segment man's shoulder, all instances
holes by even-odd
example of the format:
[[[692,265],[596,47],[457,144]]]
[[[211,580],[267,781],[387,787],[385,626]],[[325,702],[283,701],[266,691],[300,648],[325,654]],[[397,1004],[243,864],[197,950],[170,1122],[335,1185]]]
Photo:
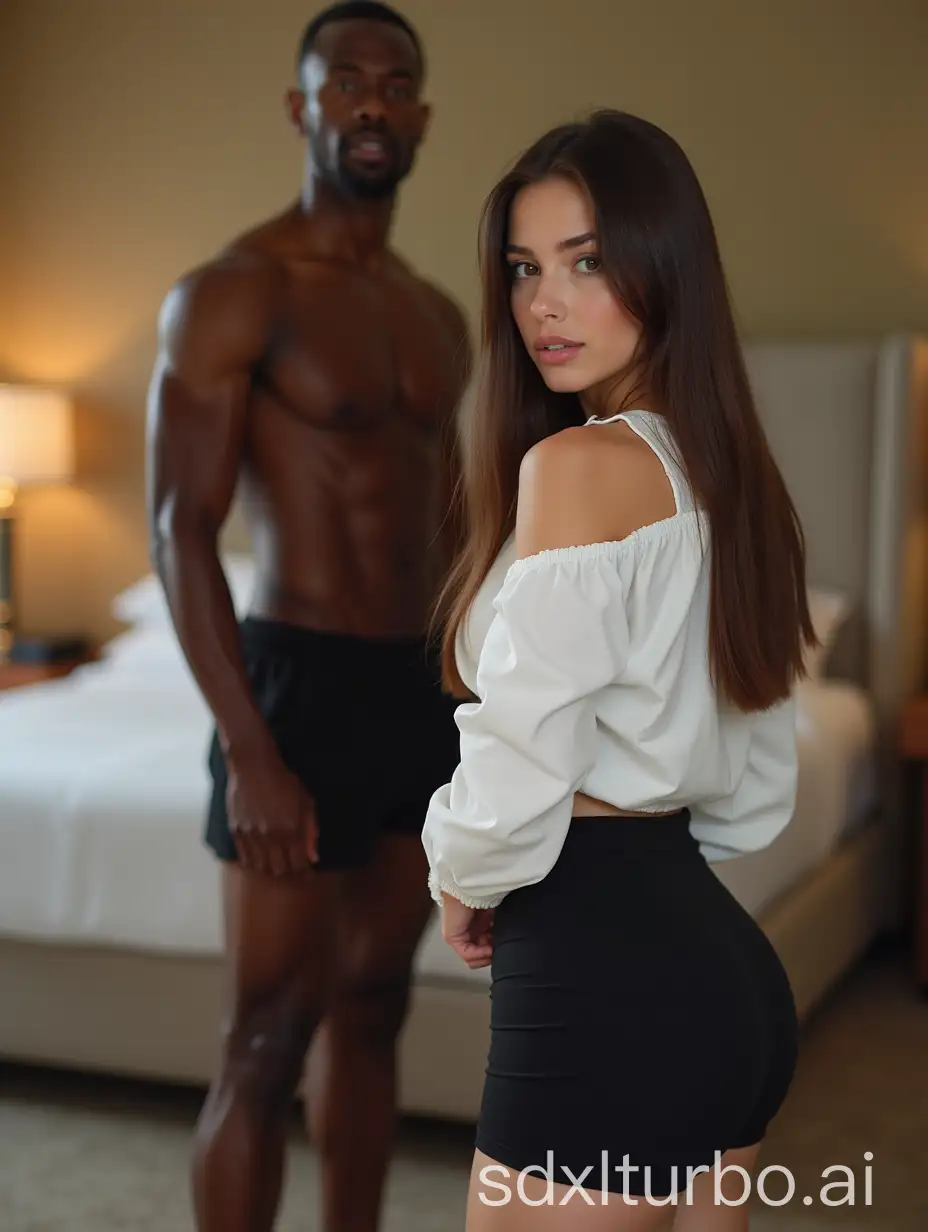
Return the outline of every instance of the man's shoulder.
[[[394,269],[410,282],[429,304],[442,321],[447,322],[449,328],[457,334],[469,335],[469,323],[463,307],[448,290],[419,271],[392,249],[390,255],[394,265]]]
[[[447,346],[447,358],[453,372],[459,401],[469,385],[473,367],[473,351],[470,324],[465,310],[449,291],[414,268],[394,250],[389,250],[393,273],[414,288],[416,295],[426,307],[431,320],[438,322]]]
[[[239,233],[221,247],[209,258],[181,274],[169,291],[167,300],[180,301],[195,306],[202,304],[210,310],[227,306],[235,310],[252,303],[264,301],[279,285],[284,272],[282,251],[291,222],[291,210],[286,210]]]
[[[450,331],[456,336],[469,341],[469,324],[467,316],[461,304],[448,292],[434,283],[427,280],[422,280],[427,293],[431,295],[434,301],[436,309],[447,323]]]
[[[162,331],[215,326],[236,319],[255,328],[269,320],[280,279],[280,269],[272,258],[258,250],[233,244],[198,265],[183,272],[168,290],[161,305],[159,323]]]
[[[158,330],[161,348],[175,356],[190,352],[191,348],[211,354],[230,352],[254,356],[260,354],[271,331],[276,303],[279,297],[280,271],[273,259],[257,250],[235,243],[180,275],[166,293],[158,313]]]
[[[469,322],[461,305],[447,292],[430,282],[425,282],[427,292],[433,297],[436,315],[444,322],[447,331],[449,350],[459,399],[463,396],[470,383],[474,361]]]
[[[461,304],[446,290],[430,280],[423,278],[421,281],[426,293],[432,297],[437,309],[448,322],[450,327],[459,332],[468,333],[468,322],[466,314]]]

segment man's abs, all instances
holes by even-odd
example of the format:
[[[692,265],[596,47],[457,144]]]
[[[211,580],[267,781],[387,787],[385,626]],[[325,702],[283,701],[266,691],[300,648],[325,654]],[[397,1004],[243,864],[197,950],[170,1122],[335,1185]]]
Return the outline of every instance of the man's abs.
[[[258,583],[250,609],[253,615],[306,627],[374,638],[418,636],[426,631],[437,592],[449,564],[441,548],[442,505],[440,435],[436,428],[403,414],[402,409],[384,413],[379,422],[352,424],[312,422],[266,395],[253,400],[242,479],[242,501],[258,565]]]

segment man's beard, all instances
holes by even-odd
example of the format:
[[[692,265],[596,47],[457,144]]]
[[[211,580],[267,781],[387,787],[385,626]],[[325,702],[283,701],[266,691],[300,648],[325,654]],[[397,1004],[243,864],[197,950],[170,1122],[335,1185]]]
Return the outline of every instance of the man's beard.
[[[394,195],[399,185],[411,170],[413,159],[411,154],[404,150],[391,138],[379,134],[386,144],[389,155],[382,166],[368,169],[352,164],[350,144],[358,134],[350,134],[339,139],[334,150],[316,145],[314,151],[316,165],[326,179],[345,196],[356,199],[373,201],[388,199]]]
[[[337,168],[335,177],[338,185],[345,195],[364,200],[382,200],[393,196],[403,176],[397,173],[396,165],[392,163],[375,172],[364,174],[340,159]]]

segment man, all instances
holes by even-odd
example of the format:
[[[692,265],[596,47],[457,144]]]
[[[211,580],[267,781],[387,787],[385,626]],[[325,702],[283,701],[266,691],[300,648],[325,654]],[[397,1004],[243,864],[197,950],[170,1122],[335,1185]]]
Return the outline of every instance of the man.
[[[456,305],[413,273],[387,246],[397,187],[410,171],[429,116],[420,100],[424,61],[417,36],[402,17],[378,3],[346,3],[330,8],[308,27],[299,55],[300,89],[288,93],[289,114],[308,146],[302,199],[178,282],[162,308],[160,352],[150,394],[149,481],[152,549],[183,649],[217,723],[210,763],[215,782],[206,839],[223,863],[228,976],[221,1066],[201,1114],[192,1174],[199,1232],[255,1232],[273,1227],[282,1185],[286,1124],[308,1048],[309,1127],[322,1160],[324,1223],[327,1232],[362,1232],[377,1226],[395,1116],[395,1044],[406,1013],[412,958],[431,912],[421,831],[430,793],[452,773],[459,754],[452,699],[441,692],[436,650],[425,641],[429,614],[454,550],[447,514],[453,476],[454,417],[470,364],[466,324]],[[259,579],[248,619],[238,627],[217,551],[217,538],[238,488],[252,533]]]

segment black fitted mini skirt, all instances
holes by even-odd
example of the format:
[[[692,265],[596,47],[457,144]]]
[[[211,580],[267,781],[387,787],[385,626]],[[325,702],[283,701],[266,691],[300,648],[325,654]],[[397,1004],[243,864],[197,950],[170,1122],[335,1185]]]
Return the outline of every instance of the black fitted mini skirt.
[[[491,1042],[475,1146],[514,1175],[527,1168],[568,1185],[585,1173],[584,1188],[654,1196],[678,1193],[688,1186],[688,1169],[714,1165],[717,1152],[759,1143],[787,1094],[797,1061],[798,1025],[793,996],[782,964],[762,930],[715,875],[689,831],[689,811],[666,817],[587,817],[574,819],[556,866],[542,882],[510,893],[495,911],[491,997]]]

